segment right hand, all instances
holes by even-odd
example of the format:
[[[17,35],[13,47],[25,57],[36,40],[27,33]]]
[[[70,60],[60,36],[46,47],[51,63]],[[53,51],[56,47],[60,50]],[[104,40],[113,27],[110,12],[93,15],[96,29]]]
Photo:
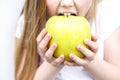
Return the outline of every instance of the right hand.
[[[58,44],[54,43],[48,48],[48,44],[50,40],[52,37],[47,31],[45,28],[44,28],[37,37],[36,42],[37,40],[37,47],[39,55],[46,60],[46,61],[55,66],[59,66],[62,65],[62,64],[64,60],[64,55],[59,56],[61,57],[56,58],[53,56],[55,49],[56,51],[57,45]]]

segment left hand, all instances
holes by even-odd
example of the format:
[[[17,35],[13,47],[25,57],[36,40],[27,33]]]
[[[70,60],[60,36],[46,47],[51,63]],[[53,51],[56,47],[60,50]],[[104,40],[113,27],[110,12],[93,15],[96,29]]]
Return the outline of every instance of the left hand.
[[[92,39],[91,40],[87,39],[83,42],[89,47],[89,49],[81,45],[78,45],[77,47],[78,51],[82,52],[85,56],[85,58],[80,58],[72,53],[69,55],[70,59],[72,59],[73,62],[64,61],[64,64],[71,66],[84,66],[88,64],[89,63],[94,60],[96,54],[98,49],[97,40],[98,40],[98,36],[96,34],[92,34]]]
[[[56,58],[53,56],[55,49],[56,51],[57,45],[58,44],[54,43],[48,48],[48,44],[52,37],[47,31],[45,28],[39,33],[39,34],[36,40],[37,42],[37,46],[38,54],[39,54],[41,58],[43,58],[49,63],[52,65],[57,67],[64,66],[63,63],[64,59],[64,55],[59,56],[61,57]]]

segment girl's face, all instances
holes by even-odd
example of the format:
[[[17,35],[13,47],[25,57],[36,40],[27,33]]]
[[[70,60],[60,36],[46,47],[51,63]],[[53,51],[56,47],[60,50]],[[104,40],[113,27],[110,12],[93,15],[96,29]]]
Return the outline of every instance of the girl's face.
[[[92,1],[94,0],[46,0],[47,10],[47,18],[48,18],[52,16],[65,14],[69,14],[77,16],[85,16],[92,4]]]

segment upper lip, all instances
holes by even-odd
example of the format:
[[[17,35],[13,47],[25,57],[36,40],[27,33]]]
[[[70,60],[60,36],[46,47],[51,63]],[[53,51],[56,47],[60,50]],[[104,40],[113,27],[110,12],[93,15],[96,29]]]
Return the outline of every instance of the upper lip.
[[[78,16],[78,14],[77,10],[74,6],[70,7],[60,7],[62,6],[58,7],[57,14],[58,15],[65,15],[63,14],[67,15],[65,14],[70,15]]]
[[[57,15],[65,15],[63,14],[67,15],[65,14],[71,15],[78,16],[78,15],[77,11],[73,8],[74,9],[65,10],[67,9],[60,9],[57,11]]]
[[[74,7],[69,7],[65,8],[63,7],[59,7],[57,11],[57,15],[65,15],[63,14],[67,15],[65,14],[71,15],[78,16],[78,13],[76,8]]]

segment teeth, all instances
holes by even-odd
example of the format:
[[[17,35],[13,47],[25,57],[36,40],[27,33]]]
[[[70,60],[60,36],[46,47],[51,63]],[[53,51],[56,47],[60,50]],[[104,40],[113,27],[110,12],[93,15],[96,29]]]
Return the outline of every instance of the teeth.
[[[70,16],[72,14],[70,13],[62,13],[66,16]]]
[[[76,14],[72,13],[61,13],[57,14],[60,16],[64,15],[67,16],[71,15],[76,16]]]

